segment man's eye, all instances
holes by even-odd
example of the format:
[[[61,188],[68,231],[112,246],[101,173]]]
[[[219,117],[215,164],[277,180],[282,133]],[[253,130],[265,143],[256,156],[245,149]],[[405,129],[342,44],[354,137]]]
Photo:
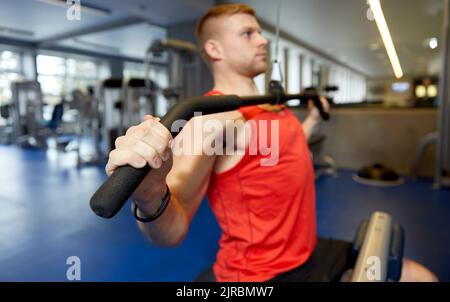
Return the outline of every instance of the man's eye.
[[[251,31],[248,31],[244,32],[244,34],[245,36],[250,37],[252,33]]]

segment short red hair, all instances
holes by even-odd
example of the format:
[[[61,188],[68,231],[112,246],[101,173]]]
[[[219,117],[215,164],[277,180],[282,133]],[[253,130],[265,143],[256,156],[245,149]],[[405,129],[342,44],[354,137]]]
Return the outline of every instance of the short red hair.
[[[196,34],[197,40],[201,46],[206,39],[205,35],[204,26],[207,20],[218,17],[223,16],[230,16],[235,14],[242,13],[249,14],[256,17],[255,10],[247,4],[237,3],[232,3],[228,4],[223,4],[212,8],[205,13],[198,22],[196,28]]]

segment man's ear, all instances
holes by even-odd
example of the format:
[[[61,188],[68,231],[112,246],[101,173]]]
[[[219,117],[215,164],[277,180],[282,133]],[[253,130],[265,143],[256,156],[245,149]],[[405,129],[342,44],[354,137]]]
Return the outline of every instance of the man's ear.
[[[223,54],[223,49],[221,45],[218,41],[211,39],[210,39],[205,42],[204,47],[205,54],[213,61],[217,61],[223,59],[224,53]]]

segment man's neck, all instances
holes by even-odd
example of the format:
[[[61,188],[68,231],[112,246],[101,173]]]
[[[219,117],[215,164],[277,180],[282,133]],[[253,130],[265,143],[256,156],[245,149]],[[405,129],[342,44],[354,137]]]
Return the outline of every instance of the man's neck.
[[[233,94],[241,96],[256,95],[260,94],[252,78],[250,78],[238,75],[231,75],[233,76],[228,75],[214,74],[214,90],[218,90],[225,94]]]
[[[231,94],[242,96],[261,95],[257,88],[252,78],[245,77],[236,75],[230,76],[226,76],[220,75],[216,73],[214,76],[214,82],[215,84],[213,89],[221,92],[226,95]],[[261,108],[268,111],[279,111],[283,108],[278,105],[262,104],[257,106]]]

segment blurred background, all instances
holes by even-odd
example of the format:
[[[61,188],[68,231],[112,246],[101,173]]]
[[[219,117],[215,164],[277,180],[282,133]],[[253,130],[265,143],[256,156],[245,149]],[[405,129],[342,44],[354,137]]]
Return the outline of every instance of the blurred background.
[[[0,281],[66,281],[67,257],[77,255],[82,261],[82,281],[190,281],[214,262],[220,231],[205,199],[186,239],[180,247],[169,249],[155,247],[140,234],[128,206],[113,220],[104,220],[92,214],[88,204],[90,196],[105,179],[104,164],[116,138],[132,125],[139,123],[145,114],[163,116],[171,106],[187,97],[201,95],[212,88],[212,77],[196,50],[195,26],[199,17],[210,8],[225,1],[203,0],[132,0],[126,1],[0,0]],[[281,5],[279,56],[284,76],[283,86],[289,94],[312,89],[329,97],[332,103],[331,121],[322,122],[309,143],[316,168],[318,234],[352,241],[360,222],[375,210],[385,211],[404,226],[406,235],[405,255],[423,263],[434,271],[442,281],[450,281],[450,230],[447,220],[450,214],[449,172],[450,168],[450,103],[448,95],[448,0],[380,0],[388,32],[379,32],[374,12],[366,0],[283,0]],[[278,1],[242,0],[254,8],[269,44],[270,59],[274,59],[277,9]],[[260,92],[267,93],[270,73],[254,78]],[[301,121],[305,115],[305,108],[295,99],[288,104]],[[387,52],[383,34],[392,40],[394,47]],[[379,172],[376,179],[370,177],[375,170]]]

